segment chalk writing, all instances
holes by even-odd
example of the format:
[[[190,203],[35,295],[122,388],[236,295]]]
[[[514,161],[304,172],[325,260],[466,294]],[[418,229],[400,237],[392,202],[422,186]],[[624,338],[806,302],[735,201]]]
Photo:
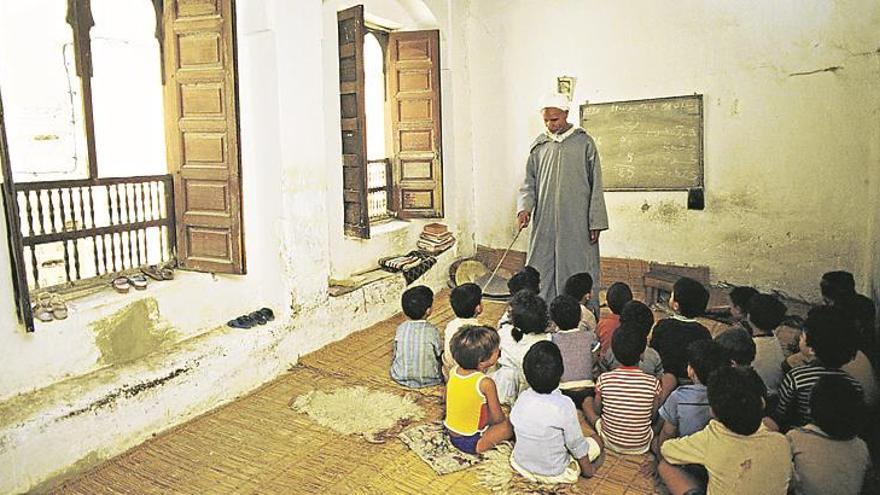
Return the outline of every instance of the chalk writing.
[[[582,105],[581,110],[581,124],[593,137],[600,152],[606,190],[684,189],[703,186],[702,133],[702,96],[696,95],[648,100],[627,101]]]

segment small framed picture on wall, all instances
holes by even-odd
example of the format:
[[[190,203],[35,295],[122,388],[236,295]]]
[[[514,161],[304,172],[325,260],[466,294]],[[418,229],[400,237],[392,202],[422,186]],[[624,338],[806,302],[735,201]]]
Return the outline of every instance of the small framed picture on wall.
[[[564,95],[570,102],[572,99],[576,82],[576,78],[571,76],[558,76],[557,79],[557,93]]]

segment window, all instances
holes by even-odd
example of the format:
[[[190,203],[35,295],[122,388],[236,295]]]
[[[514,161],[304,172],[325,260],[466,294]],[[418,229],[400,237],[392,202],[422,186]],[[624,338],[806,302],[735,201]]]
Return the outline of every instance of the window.
[[[391,186],[390,163],[386,149],[385,100],[386,90],[385,86],[384,51],[379,36],[387,41],[387,34],[378,31],[368,30],[364,37],[364,64],[365,86],[364,90],[367,144],[367,187],[368,215],[370,223],[389,217]]]
[[[344,223],[346,234],[369,239],[371,221],[388,216],[403,218],[430,218],[443,217],[442,169],[441,156],[439,64],[439,32],[435,30],[404,32],[369,32],[364,24],[362,5],[338,12],[339,68],[342,146]],[[378,50],[383,48],[382,81],[378,80]],[[378,117],[378,90],[381,84],[382,93],[382,118]],[[373,130],[378,126],[382,128],[381,132]]]
[[[152,264],[175,263],[184,268],[229,273],[245,272],[241,234],[240,175],[231,0],[66,0],[30,0],[26,2],[0,2],[0,158],[19,316],[29,331],[34,329],[29,297],[33,291],[56,291],[85,284],[100,284],[124,272]]]

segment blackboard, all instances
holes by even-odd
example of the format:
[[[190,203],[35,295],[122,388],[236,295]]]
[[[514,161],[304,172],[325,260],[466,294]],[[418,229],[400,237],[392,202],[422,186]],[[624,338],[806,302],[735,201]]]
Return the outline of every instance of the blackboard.
[[[604,188],[609,191],[684,190],[703,187],[703,128],[702,95],[692,95],[652,99],[581,104],[581,126],[595,139],[601,160]]]

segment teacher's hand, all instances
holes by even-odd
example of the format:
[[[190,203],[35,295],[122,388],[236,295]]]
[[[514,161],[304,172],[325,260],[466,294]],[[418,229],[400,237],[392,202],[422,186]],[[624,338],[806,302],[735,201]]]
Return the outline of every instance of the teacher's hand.
[[[590,242],[591,244],[595,244],[599,241],[599,237],[601,232],[600,230],[590,230]]]
[[[517,223],[519,228],[521,229],[525,228],[529,225],[531,216],[530,212],[524,210],[517,213]]]

